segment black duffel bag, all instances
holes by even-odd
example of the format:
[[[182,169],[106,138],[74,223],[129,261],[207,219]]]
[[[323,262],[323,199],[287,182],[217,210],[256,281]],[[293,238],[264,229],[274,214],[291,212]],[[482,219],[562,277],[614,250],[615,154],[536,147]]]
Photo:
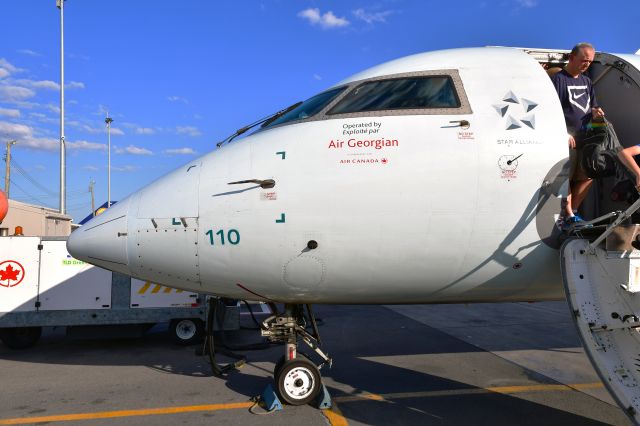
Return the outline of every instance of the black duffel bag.
[[[614,176],[618,174],[621,165],[618,159],[618,154],[622,147],[619,142],[611,123],[607,122],[605,126],[586,129],[581,135],[578,144],[578,149],[582,150],[581,161],[581,165],[584,170],[586,175],[590,178],[600,178]]]

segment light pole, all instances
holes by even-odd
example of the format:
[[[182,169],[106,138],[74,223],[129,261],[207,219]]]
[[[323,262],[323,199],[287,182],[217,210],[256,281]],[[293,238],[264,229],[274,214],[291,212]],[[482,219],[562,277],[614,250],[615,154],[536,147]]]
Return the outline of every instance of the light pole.
[[[67,0],[56,0],[56,5],[60,10],[60,202],[59,200],[61,214],[66,214],[66,152],[64,128],[64,2]]]
[[[107,112],[107,117],[105,118],[105,122],[107,126],[108,140],[108,195],[107,208],[109,208],[111,204],[111,182],[110,184],[111,176],[111,160],[110,127],[113,120]]]
[[[17,143],[13,140],[6,143],[6,155],[5,159],[6,163],[5,184],[5,191],[7,199],[9,199],[10,181],[10,174],[11,152],[11,146]]]
[[[94,191],[95,181],[92,179],[91,178],[89,185],[89,191],[91,195],[91,208],[92,214],[95,218],[96,213],[95,212]]]

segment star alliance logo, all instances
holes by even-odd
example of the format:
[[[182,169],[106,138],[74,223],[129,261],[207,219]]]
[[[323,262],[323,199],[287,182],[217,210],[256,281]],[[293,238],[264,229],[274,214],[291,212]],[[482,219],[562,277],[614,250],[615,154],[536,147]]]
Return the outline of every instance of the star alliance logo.
[[[570,103],[576,106],[586,114],[589,110],[590,102],[590,96],[587,91],[587,86],[583,85],[584,86],[567,86],[569,97]],[[586,97],[583,95],[587,95]]]
[[[531,112],[539,105],[535,102],[524,98],[520,98],[510,91],[504,95],[501,103],[493,105],[494,108],[502,118],[506,117],[505,130],[512,130],[524,127],[525,126],[535,130],[535,113]]]

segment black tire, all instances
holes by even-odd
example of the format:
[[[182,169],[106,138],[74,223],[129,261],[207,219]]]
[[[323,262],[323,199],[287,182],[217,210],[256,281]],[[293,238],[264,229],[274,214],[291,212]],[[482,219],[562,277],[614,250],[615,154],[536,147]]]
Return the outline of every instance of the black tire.
[[[30,348],[36,344],[41,336],[42,332],[42,327],[21,327],[19,328],[10,328],[0,329],[0,340],[8,347],[12,349],[18,350]]]
[[[273,373],[274,378],[275,377],[277,376],[279,371],[287,360],[285,356],[283,354],[279,359],[275,365]],[[297,354],[297,359],[301,358],[311,362],[309,358],[307,356],[303,355],[299,352]]]
[[[286,361],[286,359],[284,355],[282,355],[275,365],[273,373],[274,378],[278,376],[278,373]]]
[[[203,323],[200,319],[188,318],[183,319],[172,319],[168,328],[175,343],[186,346],[198,343],[202,340],[204,333],[204,327]]]
[[[320,373],[316,365],[304,357],[285,361],[280,369],[274,377],[276,384],[278,395],[283,402],[295,406],[307,404],[315,400],[320,392],[322,386]]]

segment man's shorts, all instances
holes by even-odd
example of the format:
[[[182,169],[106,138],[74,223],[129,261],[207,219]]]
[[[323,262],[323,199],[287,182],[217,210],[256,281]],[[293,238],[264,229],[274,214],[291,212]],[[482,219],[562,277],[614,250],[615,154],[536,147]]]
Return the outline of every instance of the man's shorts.
[[[583,149],[575,149],[569,148],[570,154],[569,158],[570,160],[570,180],[575,181],[590,180],[582,166]]]

